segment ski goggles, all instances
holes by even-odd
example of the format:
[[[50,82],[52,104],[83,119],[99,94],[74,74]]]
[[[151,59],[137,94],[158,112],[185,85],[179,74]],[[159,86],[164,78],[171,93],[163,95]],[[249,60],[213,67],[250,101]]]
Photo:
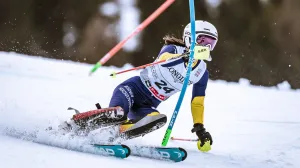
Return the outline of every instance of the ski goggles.
[[[196,39],[196,43],[203,46],[208,46],[212,52],[212,50],[213,50],[217,42],[217,41],[218,40],[213,37],[206,35],[200,34],[195,37],[197,37]]]

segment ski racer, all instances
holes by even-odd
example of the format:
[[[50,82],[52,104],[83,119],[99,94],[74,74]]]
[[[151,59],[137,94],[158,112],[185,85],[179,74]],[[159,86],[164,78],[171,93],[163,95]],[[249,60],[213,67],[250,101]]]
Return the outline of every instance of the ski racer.
[[[135,76],[128,79],[119,84],[114,90],[109,104],[109,108],[102,108],[74,115],[71,120],[79,127],[92,130],[104,126],[117,126],[118,130],[118,135],[125,139],[129,139],[144,135],[165,125],[167,121],[166,115],[160,113],[157,108],[161,102],[166,101],[170,97],[181,90],[184,80],[188,63],[188,57],[183,57],[182,54],[188,54],[191,43],[190,23],[184,28],[182,40],[172,36],[166,36],[163,38],[165,42],[155,61],[166,60],[166,62],[147,67],[141,71],[139,76]],[[210,150],[213,142],[212,136],[206,130],[204,126],[204,103],[205,93],[209,76],[206,63],[202,60],[194,60],[188,85],[192,85],[191,111],[193,120],[191,132],[196,134],[198,138],[197,146],[200,151],[206,152]],[[206,21],[200,20],[195,21],[196,39],[196,45],[208,46],[212,52],[216,45],[218,38],[217,30],[214,25]]]

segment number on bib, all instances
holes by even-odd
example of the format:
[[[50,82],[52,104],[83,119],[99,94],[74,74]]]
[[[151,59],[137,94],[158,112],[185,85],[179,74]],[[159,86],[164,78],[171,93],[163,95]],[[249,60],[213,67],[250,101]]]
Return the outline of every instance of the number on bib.
[[[164,93],[169,93],[173,91],[174,91],[174,89],[167,87],[166,88],[167,84],[165,81],[161,80],[161,84],[160,82],[154,82],[156,86],[160,89],[162,89],[166,92]]]

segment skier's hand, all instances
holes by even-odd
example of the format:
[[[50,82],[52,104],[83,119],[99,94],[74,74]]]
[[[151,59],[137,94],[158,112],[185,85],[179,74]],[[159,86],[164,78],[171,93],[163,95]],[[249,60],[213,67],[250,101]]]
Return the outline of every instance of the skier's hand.
[[[185,60],[183,61],[187,63],[189,60],[189,58],[190,52],[186,52],[182,54],[182,59]]]
[[[211,150],[211,146],[213,142],[212,138],[209,132],[206,132],[205,128],[204,128],[203,124],[194,124],[194,128],[192,129],[192,133],[195,132],[199,139],[197,143],[197,146],[200,151],[205,152],[209,152],[207,151]]]

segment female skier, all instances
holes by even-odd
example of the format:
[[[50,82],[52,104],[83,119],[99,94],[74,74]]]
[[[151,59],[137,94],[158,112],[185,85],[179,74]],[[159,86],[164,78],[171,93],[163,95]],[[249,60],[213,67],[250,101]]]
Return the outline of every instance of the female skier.
[[[79,127],[92,130],[104,126],[109,126],[113,125],[118,127],[118,135],[126,139],[132,138],[146,134],[163,126],[167,121],[166,115],[162,114],[156,109],[160,103],[181,90],[185,78],[188,61],[188,57],[184,56],[189,54],[189,49],[191,45],[191,39],[190,24],[187,24],[183,32],[183,40],[168,36],[164,37],[165,43],[158,55],[155,61],[166,60],[166,62],[147,67],[141,71],[140,75],[132,77],[123,82],[116,87],[110,101],[109,108],[101,108],[83,113],[75,114],[71,120]],[[194,60],[188,85],[193,85],[191,104],[191,110],[193,121],[191,133],[196,133],[199,139],[197,145],[199,150],[204,152],[209,151],[213,141],[210,133],[205,130],[203,123],[205,90],[207,85],[209,73],[206,68],[206,63],[201,60]],[[195,23],[196,37],[196,45],[208,46],[212,52],[215,47],[218,39],[217,30],[214,25],[206,21],[198,20]]]

